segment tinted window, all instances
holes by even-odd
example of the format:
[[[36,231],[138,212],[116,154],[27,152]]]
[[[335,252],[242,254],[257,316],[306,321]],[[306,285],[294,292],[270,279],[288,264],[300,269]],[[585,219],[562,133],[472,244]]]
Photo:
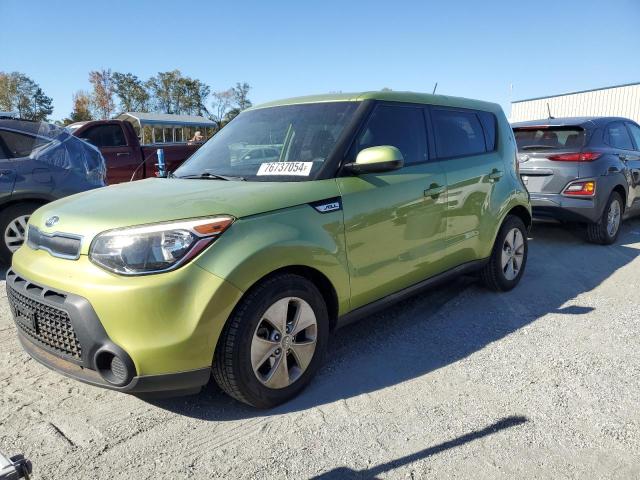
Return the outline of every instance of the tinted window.
[[[398,148],[404,157],[405,164],[417,163],[427,160],[427,152],[426,131],[423,108],[411,107],[378,105],[369,119],[364,129],[360,134],[356,142],[356,153],[363,149],[375,146],[389,145]]]
[[[605,134],[605,142],[615,148],[629,150],[633,150],[633,146],[628,132],[625,126],[622,122],[613,122],[607,126]]]
[[[438,157],[442,158],[473,155],[486,152],[484,133],[479,119],[475,112],[466,112],[455,110],[451,110],[433,109],[432,114],[434,126],[434,132]]]
[[[518,148],[520,150],[556,149],[573,148],[580,148],[584,145],[585,139],[585,131],[582,127],[576,126],[528,126],[526,127],[514,128],[514,132]]]
[[[636,124],[628,123],[627,124],[629,130],[635,141],[636,149],[636,150],[640,150],[640,126],[639,128]]]
[[[113,147],[126,146],[126,141],[122,129],[119,125],[100,125],[89,128],[86,132],[80,135],[98,147]]]
[[[15,158],[28,157],[34,149],[48,143],[48,140],[44,140],[34,136],[16,132],[5,130],[0,130],[0,140],[4,147],[4,154],[0,154],[9,158]]]
[[[494,151],[497,145],[496,138],[496,130],[497,120],[494,114],[488,112],[478,111],[477,113],[480,119],[484,131],[486,147],[486,151]]]

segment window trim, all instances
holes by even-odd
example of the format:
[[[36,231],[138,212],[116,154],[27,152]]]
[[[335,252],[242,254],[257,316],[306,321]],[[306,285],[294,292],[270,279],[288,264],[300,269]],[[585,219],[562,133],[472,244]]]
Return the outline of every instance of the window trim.
[[[485,112],[484,110],[480,110],[460,107],[453,107],[442,105],[428,105],[433,130],[435,153],[435,159],[442,161],[453,160],[463,158],[471,158],[491,154],[497,152],[499,144],[498,139],[498,127],[496,115],[492,112],[486,112],[492,115],[496,124],[495,132],[496,136],[494,149],[489,151],[487,146],[486,133],[480,117],[477,112],[481,111]],[[445,156],[441,157],[437,155],[437,141],[435,133],[435,121],[431,113],[435,110],[455,111],[474,115],[478,121],[482,131],[482,136],[485,150],[483,152],[453,156]]]

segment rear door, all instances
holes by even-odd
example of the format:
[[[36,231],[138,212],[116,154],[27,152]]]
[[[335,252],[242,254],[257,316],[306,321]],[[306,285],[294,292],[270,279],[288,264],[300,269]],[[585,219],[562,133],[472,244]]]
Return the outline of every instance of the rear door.
[[[580,177],[580,162],[555,161],[548,158],[555,155],[579,152],[585,145],[587,132],[582,126],[548,126],[542,125],[513,128],[518,148],[518,155],[521,178],[531,194],[560,194],[570,181]]]
[[[79,135],[99,148],[105,160],[107,169],[107,183],[112,184],[130,181],[133,173],[140,162],[134,151],[134,146],[128,144],[125,134],[122,127],[119,122],[114,122],[95,125],[91,126]]]
[[[640,127],[636,124],[628,121],[626,124],[634,144],[634,149],[632,153],[629,152],[624,154],[623,160],[626,164],[630,175],[630,195],[632,203],[632,208],[640,209]]]
[[[468,109],[434,106],[430,108],[435,140],[436,154],[446,172],[447,186],[447,203],[446,266],[449,268],[482,258],[486,252],[486,246],[491,245],[497,230],[498,220],[503,201],[511,194],[512,186],[506,178],[508,174],[503,158],[497,150],[496,132],[498,119],[491,113]]]
[[[336,178],[342,196],[347,252],[351,282],[351,307],[356,308],[415,284],[443,270],[442,255],[446,233],[446,201],[445,176],[440,163],[428,155],[425,110],[422,106],[380,103],[376,106],[356,138],[349,154],[350,161],[354,161],[358,152],[365,148],[383,145],[396,146],[404,156],[405,167],[394,171]]]
[[[16,137],[16,132],[11,132],[0,128],[0,203],[3,203],[11,196],[15,182],[16,174],[15,147],[12,147],[12,140]]]

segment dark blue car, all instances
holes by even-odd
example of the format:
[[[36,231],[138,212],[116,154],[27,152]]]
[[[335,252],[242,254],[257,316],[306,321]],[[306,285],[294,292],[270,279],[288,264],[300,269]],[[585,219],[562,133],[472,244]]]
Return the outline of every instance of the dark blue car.
[[[63,128],[46,123],[9,119],[0,119],[0,262],[9,263],[13,252],[24,243],[27,222],[31,214],[41,205],[63,197],[105,185],[105,162],[99,150],[93,146],[72,135]]]

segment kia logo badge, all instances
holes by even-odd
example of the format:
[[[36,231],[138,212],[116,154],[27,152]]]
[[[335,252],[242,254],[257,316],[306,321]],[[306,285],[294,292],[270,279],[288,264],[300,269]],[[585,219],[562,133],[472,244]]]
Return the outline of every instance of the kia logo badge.
[[[59,219],[59,217],[57,216],[51,216],[45,221],[45,225],[48,227],[52,227],[58,223]]]

